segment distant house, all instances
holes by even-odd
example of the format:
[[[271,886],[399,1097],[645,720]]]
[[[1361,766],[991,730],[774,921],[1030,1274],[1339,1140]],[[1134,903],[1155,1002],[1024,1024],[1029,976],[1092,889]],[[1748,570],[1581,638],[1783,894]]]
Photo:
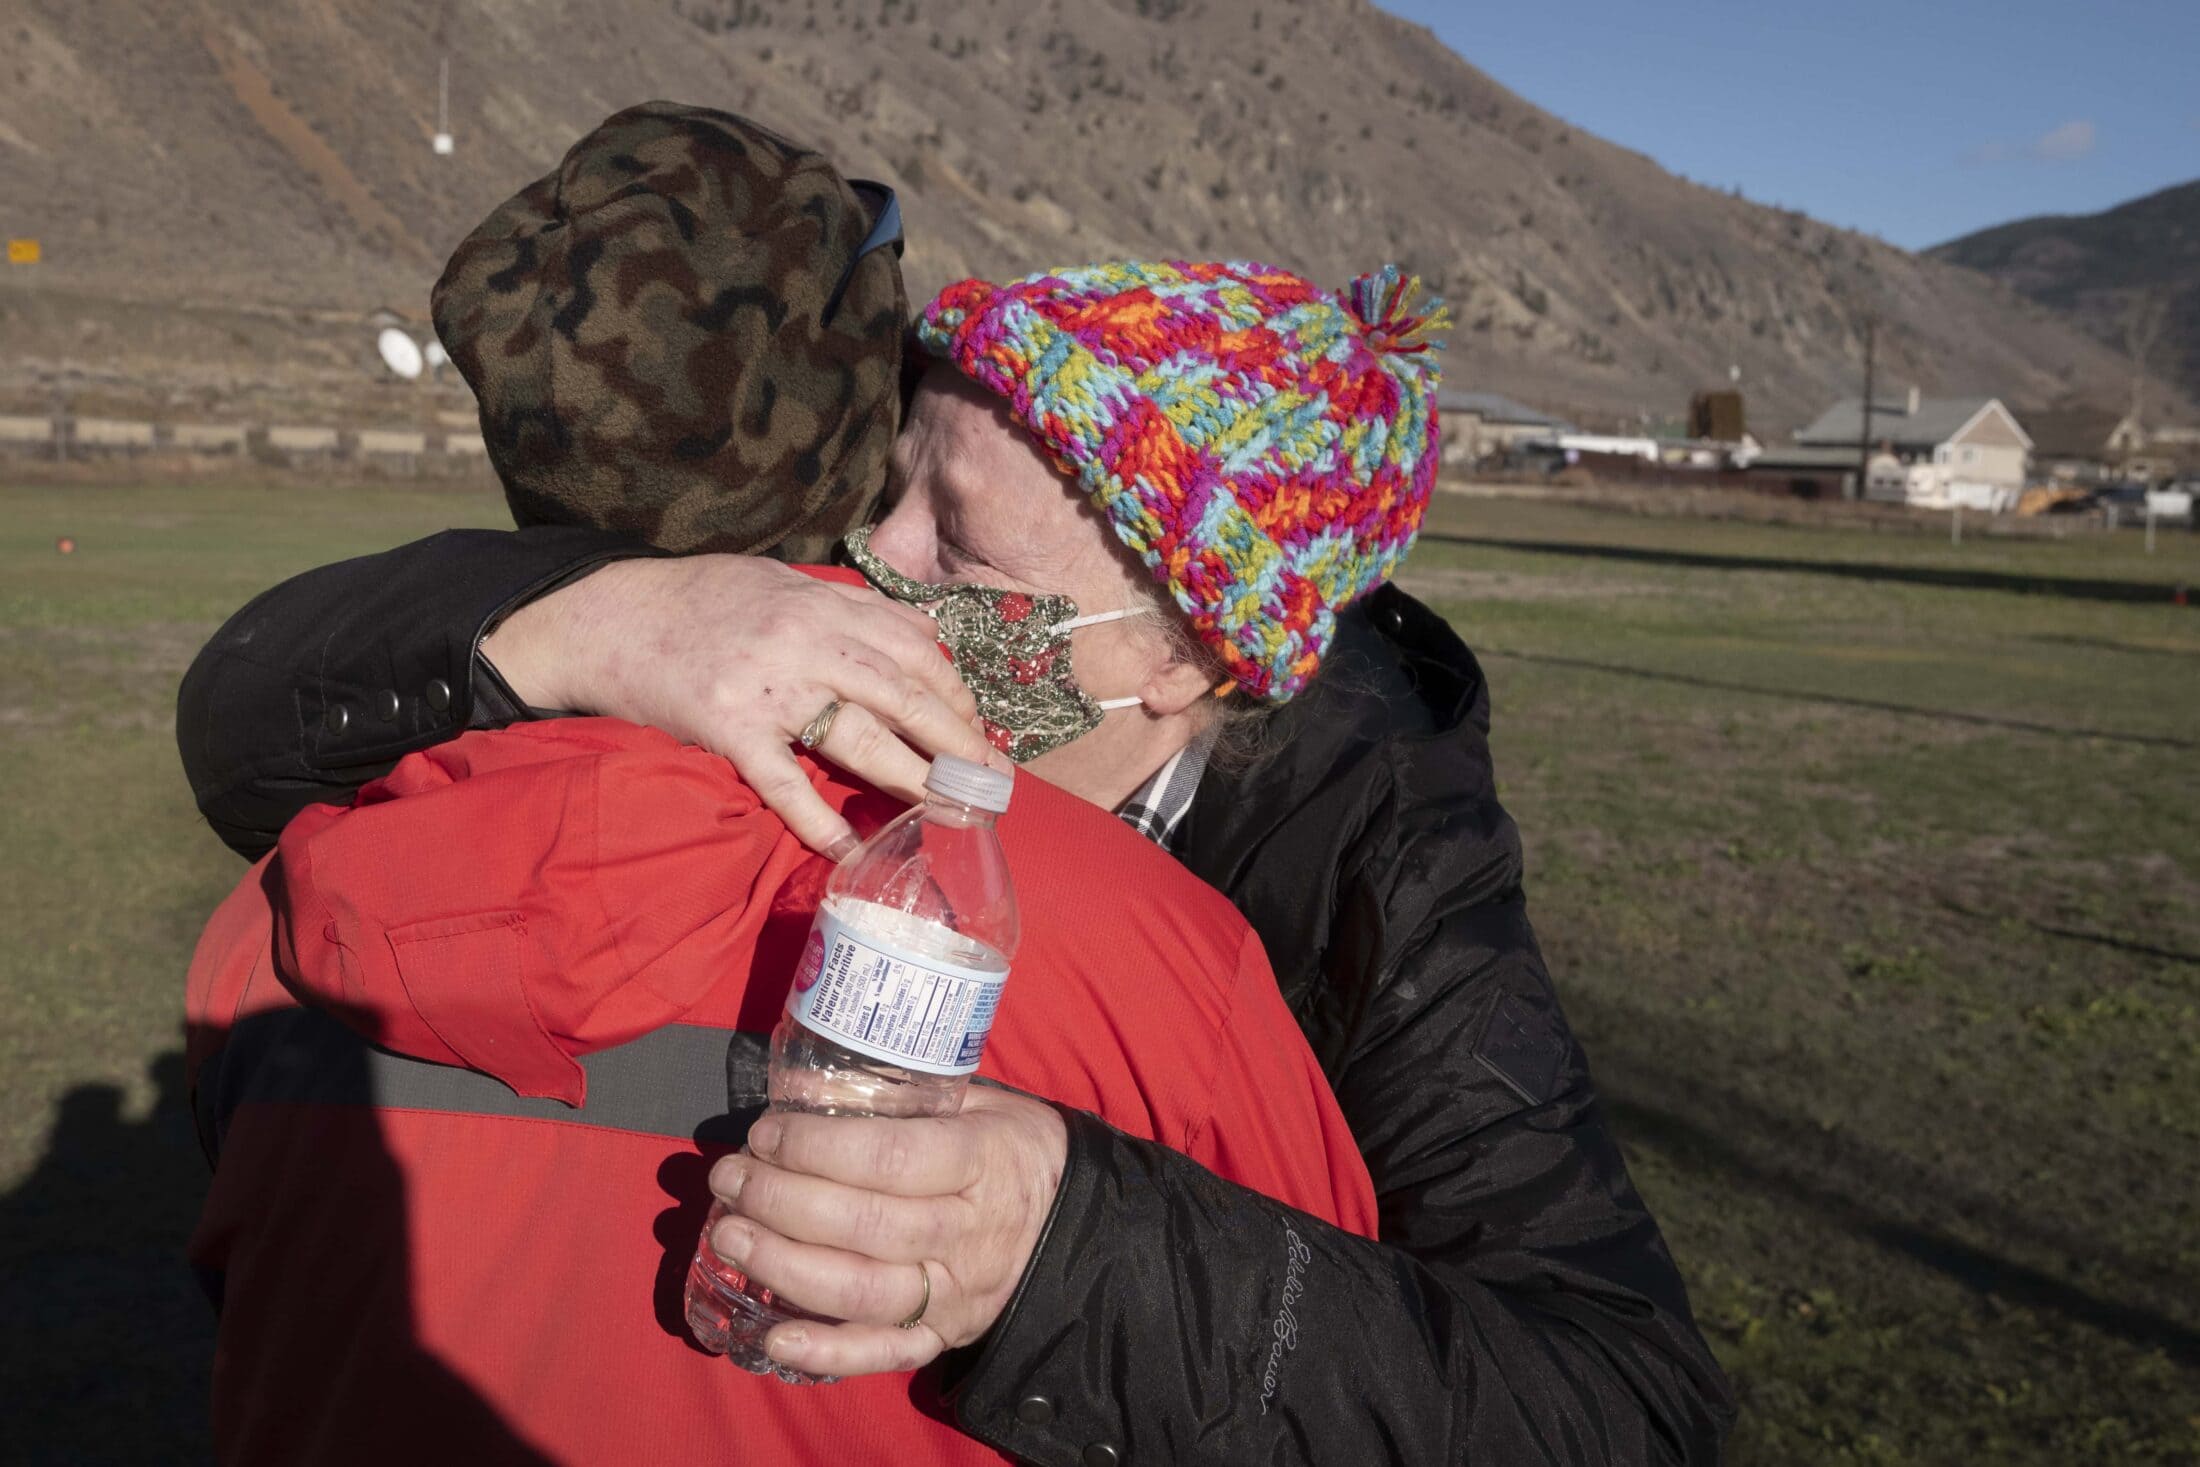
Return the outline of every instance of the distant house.
[[[2163,425],[2147,426],[2134,413],[2079,403],[2067,403],[2026,415],[2026,425],[2034,441],[2033,460],[2038,472],[2054,481],[2087,486],[2116,481],[2160,482],[2175,479],[2200,469],[2200,429]]]
[[[2129,418],[2111,409],[2080,403],[2062,405],[2027,414],[2027,427],[2033,439],[2033,460],[2041,475],[2062,483],[2094,484],[2108,477],[2130,454]]]
[[[2119,419],[2110,437],[2111,464],[2120,476],[2147,482],[2171,479],[2200,470],[2200,427],[2144,424],[2135,412]]]
[[[1800,447],[1788,444],[1763,446],[1744,459],[1737,455],[1736,466],[1744,472],[1745,482],[1755,489],[1809,499],[1846,499],[1858,464],[1855,448]]]
[[[1959,503],[1981,508],[2011,508],[2025,486],[2032,440],[2011,412],[1995,397],[1925,399],[1913,388],[1906,399],[1873,404],[1870,416],[1870,442],[1877,451],[1867,473],[1866,496],[1904,501],[1926,507],[1943,507]],[[1864,431],[1862,399],[1848,399],[1837,403],[1794,437],[1799,447],[1858,451]]]
[[[1441,461],[1445,466],[1470,466],[1487,462],[1528,443],[1549,443],[1561,434],[1574,431],[1569,423],[1495,393],[1467,391],[1438,391],[1437,405],[1442,438]]]

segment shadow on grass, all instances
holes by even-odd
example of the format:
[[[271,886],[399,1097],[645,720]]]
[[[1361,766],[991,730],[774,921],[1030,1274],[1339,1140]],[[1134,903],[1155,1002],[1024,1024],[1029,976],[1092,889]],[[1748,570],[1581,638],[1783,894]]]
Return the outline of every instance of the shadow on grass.
[[[1859,1199],[1870,1192],[1896,1189],[1908,1195],[1928,1197],[2005,1237],[2023,1238],[2071,1256],[2090,1256],[2112,1263],[2143,1287],[2177,1287],[2168,1270],[2120,1256],[2094,1240],[2062,1237],[1981,1198],[1961,1195],[1919,1169],[1890,1157],[1865,1154],[1853,1166],[1817,1167],[1812,1175],[1764,1162],[1729,1137],[1665,1107],[1615,1096],[1608,1088],[1603,1098],[1623,1141],[1651,1141],[1677,1164],[1710,1172],[1723,1180],[1800,1205],[1857,1236],[1904,1255],[1977,1294],[2060,1315],[2148,1350],[2159,1350],[2181,1365],[2200,1365],[2200,1330],[2150,1309],[2102,1297],[2028,1266],[1891,1215]],[[1808,1148],[1790,1144],[1805,1128],[1764,1114],[1739,1096],[1713,1089],[1703,1096],[1722,1117],[1752,1119],[1765,1140],[1788,1154],[1810,1156]]]
[[[208,1197],[209,1176],[186,1095],[184,1054],[171,1050],[154,1060],[157,1101],[143,1122],[122,1117],[122,1090],[111,1084],[79,1085],[60,1100],[45,1154],[31,1175],[0,1199],[0,1369],[10,1401],[2,1460],[21,1464],[188,1463],[214,1458],[209,1411],[221,1279],[195,1277],[185,1250]],[[254,1418],[259,1450],[290,1443],[293,1460],[417,1460],[421,1442],[435,1442],[437,1460],[547,1467],[547,1462],[418,1339],[410,1317],[405,1190],[394,1159],[358,1146],[336,1159],[308,1144],[289,1157],[299,1176],[319,1177],[342,1191],[347,1207],[346,1236],[359,1257],[395,1260],[389,1266],[331,1273],[308,1256],[285,1278],[283,1250],[258,1249],[257,1294],[241,1312],[254,1329],[265,1330],[271,1306],[309,1312],[339,1344],[319,1358],[332,1373],[354,1373],[366,1360],[394,1407],[382,1421],[331,1420],[295,1402],[242,1398],[235,1405]],[[309,1336],[292,1327],[289,1336],[230,1339],[224,1356],[253,1379],[250,1362]],[[315,1432],[343,1432],[344,1446]]]
[[[2109,934],[2045,923],[2028,917],[2016,916],[2015,920],[2035,933],[2108,948],[2116,951],[2178,964],[2200,965],[2200,953],[2162,947]],[[1955,915],[1986,923],[1998,923],[2007,919],[2002,915],[1973,908],[1941,894],[1935,894],[1936,904]]]
[[[1525,552],[1696,569],[1807,574],[1871,582],[1909,584],[1951,589],[1995,591],[2119,603],[2167,604],[2177,587],[2170,583],[2050,576],[2013,572],[1776,557],[1733,555],[1659,548],[1503,538],[1424,530],[1421,541]]]
[[[46,1151],[30,1176],[0,1199],[0,1376],[8,1382],[7,1460],[14,1462],[203,1461],[211,1459],[207,1406],[214,1333],[213,1309],[184,1262],[184,1247],[207,1191],[207,1174],[184,1101],[183,1054],[171,1050],[151,1066],[158,1097],[145,1120],[125,1119],[122,1089],[112,1084],[77,1085],[59,1100]]]
[[[1976,1294],[1995,1297],[2036,1310],[2053,1312],[2146,1349],[2159,1349],[2172,1360],[2186,1367],[2200,1365],[2200,1333],[2152,1312],[2092,1295],[2041,1271],[1929,1231],[1890,1222],[1864,1225],[1861,1231],[1878,1242],[1947,1277]]]
[[[1556,654],[1527,652],[1481,644],[1476,650],[1479,656],[1576,669],[1706,689],[1878,712],[2069,739],[2090,740],[2183,750],[2200,749],[2200,740],[2179,737],[2060,726],[1987,714],[1930,708],[1845,695],[1773,687]]]
[[[2024,640],[2044,644],[2074,647],[2086,650],[2103,651],[2134,655],[2188,659],[2200,657],[2200,650],[2139,644],[2108,639],[2062,634],[2036,634],[2025,637]]]

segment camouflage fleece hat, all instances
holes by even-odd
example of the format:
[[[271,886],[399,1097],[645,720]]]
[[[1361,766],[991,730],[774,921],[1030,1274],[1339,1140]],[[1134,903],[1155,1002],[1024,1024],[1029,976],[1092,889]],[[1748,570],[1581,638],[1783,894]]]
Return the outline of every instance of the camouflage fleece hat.
[[[899,421],[901,353],[908,309],[894,249],[861,254],[874,212],[825,158],[730,113],[656,101],[617,113],[571,147],[558,168],[499,207],[458,247],[432,293],[435,330],[478,398],[483,436],[518,523],[584,525],[630,532],[672,551],[757,551],[777,546],[794,558],[816,559],[875,504]]]

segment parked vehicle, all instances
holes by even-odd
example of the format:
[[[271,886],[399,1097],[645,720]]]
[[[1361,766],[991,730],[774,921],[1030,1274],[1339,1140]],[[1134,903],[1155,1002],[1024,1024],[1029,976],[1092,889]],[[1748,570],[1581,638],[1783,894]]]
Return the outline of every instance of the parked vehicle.
[[[2157,520],[2191,522],[2193,515],[2196,489],[2200,489],[2200,482],[2187,481],[2150,491],[2145,495],[2145,512],[2153,515]]]

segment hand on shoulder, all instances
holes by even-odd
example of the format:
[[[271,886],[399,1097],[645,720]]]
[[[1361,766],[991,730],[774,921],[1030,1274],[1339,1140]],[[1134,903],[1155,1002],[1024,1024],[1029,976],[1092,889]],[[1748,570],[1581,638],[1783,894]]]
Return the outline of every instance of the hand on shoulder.
[[[938,650],[931,620],[870,590],[822,581],[774,561],[748,556],[704,555],[614,562],[515,611],[483,641],[482,650],[521,699],[532,706],[618,717],[655,727],[724,756],[806,845],[832,855],[853,839],[851,829],[812,789],[789,746],[832,702],[841,703],[816,751],[859,778],[904,798],[919,799],[930,754],[948,753],[975,760],[998,759],[977,729],[973,698]]]

